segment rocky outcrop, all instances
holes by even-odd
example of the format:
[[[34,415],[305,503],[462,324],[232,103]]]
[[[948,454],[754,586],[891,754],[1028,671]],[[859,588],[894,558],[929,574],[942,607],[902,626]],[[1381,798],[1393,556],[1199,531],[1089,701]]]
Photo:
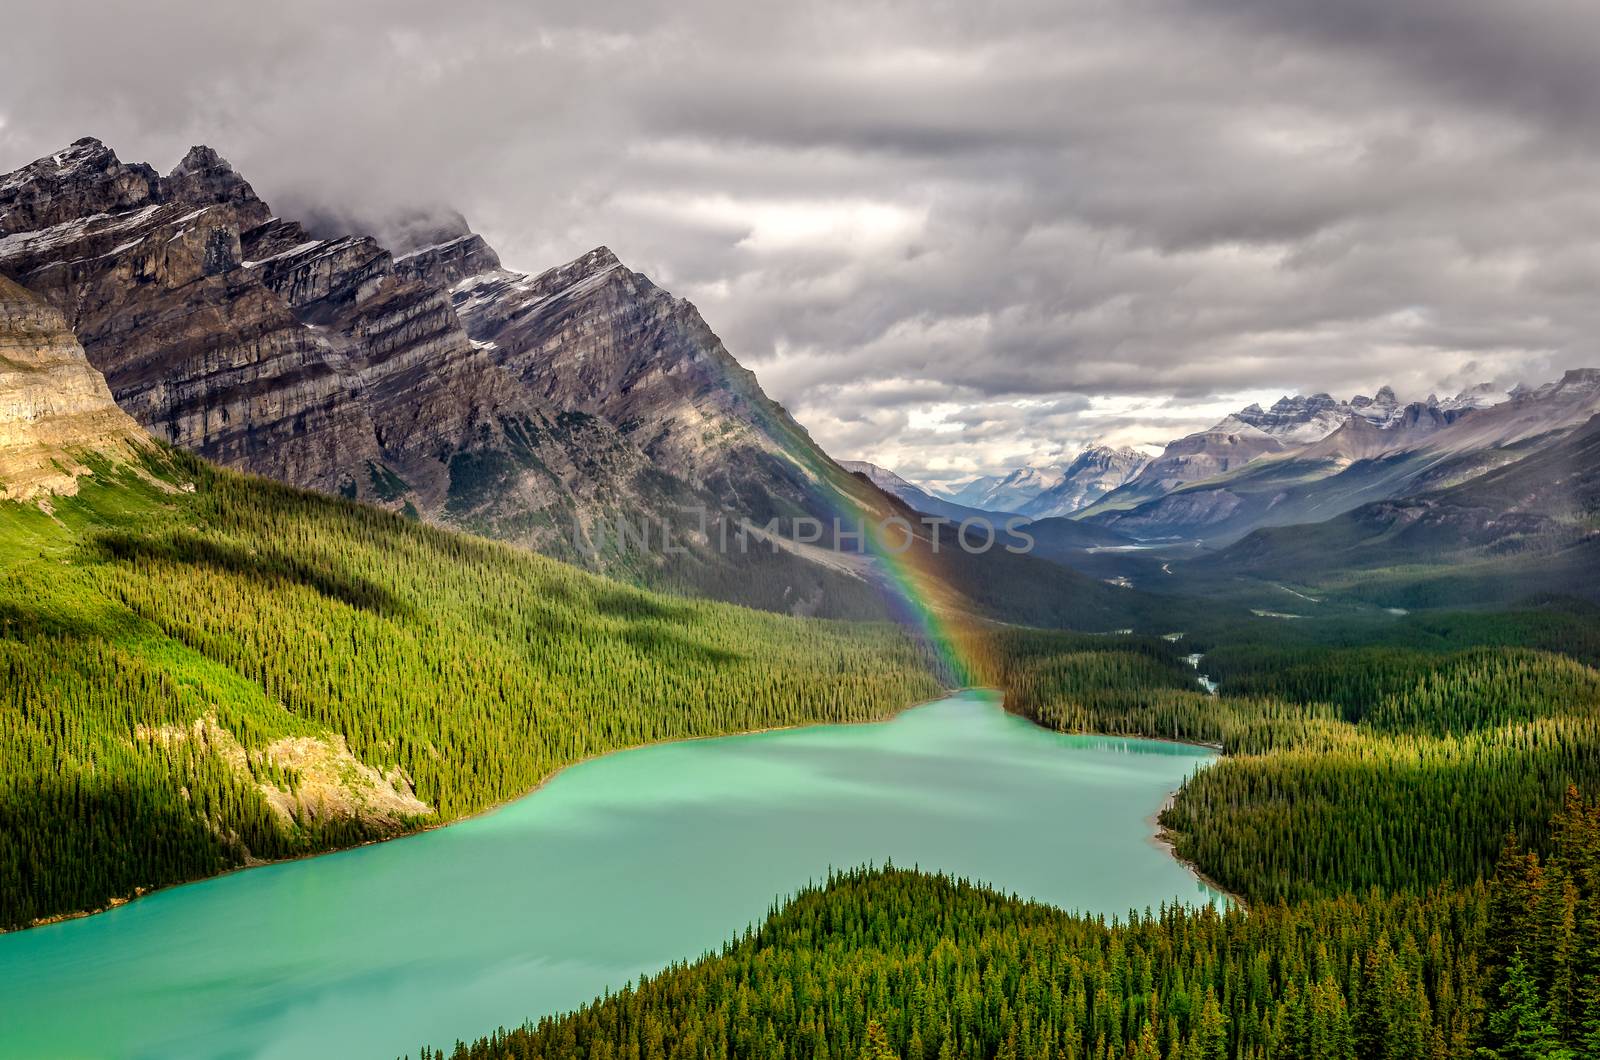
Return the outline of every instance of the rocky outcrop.
[[[140,208],[159,198],[160,178],[147,164],[125,165],[97,139],[85,138],[56,153],[0,178],[0,234],[38,231],[82,219]]]
[[[1371,459],[1416,448],[1425,444],[1434,433],[1452,424],[1472,408],[1445,408],[1436,403],[1413,402],[1387,413],[1381,422],[1361,416],[1352,416],[1337,430],[1296,454],[1296,459],[1309,462],[1325,461],[1334,466],[1346,466],[1359,460]]]
[[[1131,488],[1165,493],[1184,485],[1205,480],[1244,466],[1264,456],[1280,453],[1289,448],[1275,437],[1235,417],[1229,417],[1208,430],[1190,435],[1169,444],[1160,456],[1149,462],[1130,484]]]
[[[74,493],[78,478],[90,470],[84,461],[91,456],[118,460],[130,456],[147,436],[116,404],[102,376],[94,370],[59,312],[16,284],[0,276],[0,500],[29,499],[45,493]]]
[[[1319,440],[1336,430],[1350,418],[1354,411],[1351,404],[1340,401],[1325,393],[1308,396],[1284,396],[1269,409],[1262,409],[1259,404],[1253,404],[1234,414],[1234,418],[1276,438],[1287,444],[1303,444]]]

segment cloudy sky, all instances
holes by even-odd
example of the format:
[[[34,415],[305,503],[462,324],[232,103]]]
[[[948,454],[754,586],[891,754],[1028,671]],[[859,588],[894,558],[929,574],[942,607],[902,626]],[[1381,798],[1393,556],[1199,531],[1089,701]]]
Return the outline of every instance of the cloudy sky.
[[[1539,381],[1600,356],[1600,5],[1591,0],[1051,0],[1036,3],[641,1],[575,5],[501,0],[284,0],[272,5],[166,0],[130,5],[54,0],[9,11],[0,51],[0,170],[11,169],[85,134],[165,170],[197,141],[223,152],[281,212],[446,203],[459,207],[515,267],[541,270],[601,243],[699,307],[730,347],[836,456],[871,459],[917,478],[941,479],[1050,459],[1094,439],[1155,446],[1249,402],[1294,392],[1369,393],[1385,382],[1411,397],[1480,381]]]

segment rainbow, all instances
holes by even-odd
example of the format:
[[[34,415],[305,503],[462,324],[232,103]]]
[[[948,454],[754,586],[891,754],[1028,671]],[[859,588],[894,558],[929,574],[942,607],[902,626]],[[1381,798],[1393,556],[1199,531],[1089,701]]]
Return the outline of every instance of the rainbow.
[[[860,529],[861,553],[872,559],[883,576],[879,582],[894,618],[917,637],[929,653],[941,678],[954,687],[970,685],[981,672],[979,644],[982,628],[935,569],[932,549],[907,538],[913,527],[893,520],[882,521],[851,495],[844,483],[855,481],[849,473],[827,458],[797,423],[756,389],[756,408],[769,409],[765,432],[782,446],[783,454],[815,483],[819,499],[829,508],[838,525],[851,535]]]

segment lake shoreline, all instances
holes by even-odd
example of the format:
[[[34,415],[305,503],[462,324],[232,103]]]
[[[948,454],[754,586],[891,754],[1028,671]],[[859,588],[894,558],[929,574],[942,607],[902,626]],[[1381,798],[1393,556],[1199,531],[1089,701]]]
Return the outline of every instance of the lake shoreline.
[[[999,691],[985,688],[945,689],[941,695],[902,706],[882,717],[852,721],[820,721],[712,734],[680,737],[636,744],[595,753],[561,766],[543,778],[530,789],[468,814],[445,821],[437,821],[388,835],[342,846],[274,859],[247,858],[245,863],[194,879],[145,888],[137,888],[132,895],[112,897],[105,906],[39,918],[20,928],[0,929],[0,936],[17,933],[99,915],[155,894],[220,879],[259,868],[296,863],[401,840],[491,815],[536,794],[566,771],[604,757],[652,747],[835,725],[844,726],[884,724],[911,710],[939,702],[965,691]]]
[[[343,846],[275,859],[247,859],[245,863],[200,878],[135,890],[131,896],[114,896],[104,906],[37,919],[24,927],[0,931],[0,937],[107,913],[155,894],[204,883],[264,867],[301,862],[411,838],[493,814],[534,795],[569,770],[605,757],[648,748],[829,726],[879,725],[891,722],[908,712],[969,692],[994,693],[1001,710],[1047,732],[1064,733],[1006,707],[1002,690],[988,686],[970,686],[943,690],[939,695],[902,706],[880,717],[848,721],[816,721],[720,733],[686,736],[635,744],[591,754],[557,768],[526,791],[468,814],[446,821],[436,821],[389,835]],[[1152,830],[1148,838],[1166,851],[1194,877],[1243,907],[1243,901],[1202,874],[1195,865],[1178,856],[1158,818],[1170,804],[1175,794],[1170,792],[1166,802],[1146,820]],[[1131,739],[1206,749],[1220,755],[1224,752],[1220,744],[1127,733],[1085,731],[1076,734]]]
[[[1145,820],[1151,831],[1149,841],[1183,867],[1199,882],[1215,891],[1247,912],[1250,906],[1241,897],[1202,871],[1196,863],[1180,855],[1176,849],[1175,838],[1178,834],[1163,824],[1160,817],[1175,804],[1178,793],[1177,788],[1169,793],[1160,807]]]

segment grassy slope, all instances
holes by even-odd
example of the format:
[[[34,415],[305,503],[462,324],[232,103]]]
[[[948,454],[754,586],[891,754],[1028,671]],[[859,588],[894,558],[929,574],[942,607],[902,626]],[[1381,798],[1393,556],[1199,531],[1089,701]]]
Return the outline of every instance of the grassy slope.
[[[195,878],[247,861],[319,850],[459,817],[523,793],[559,767],[593,754],[650,741],[800,723],[882,717],[939,689],[921,650],[892,627],[808,621],[649,594],[513,549],[417,525],[400,517],[216,470],[183,457],[162,457],[161,476],[195,486],[189,493],[127,469],[84,480],[78,497],[55,499],[52,514],[17,504],[0,505],[0,873],[0,926],[95,907],[142,888]]]

